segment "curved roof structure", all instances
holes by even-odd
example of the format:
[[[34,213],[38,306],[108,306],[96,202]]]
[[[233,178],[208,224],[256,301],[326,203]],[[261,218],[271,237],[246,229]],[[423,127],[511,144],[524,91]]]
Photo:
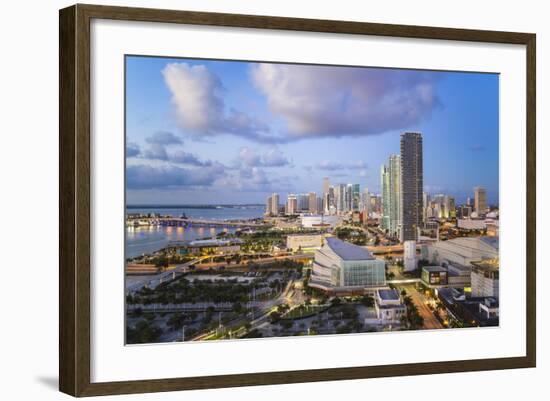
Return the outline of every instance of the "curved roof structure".
[[[343,241],[335,237],[327,237],[326,240],[326,245],[339,257],[343,260],[349,261],[358,260],[370,260],[374,259],[371,253],[365,248]]]

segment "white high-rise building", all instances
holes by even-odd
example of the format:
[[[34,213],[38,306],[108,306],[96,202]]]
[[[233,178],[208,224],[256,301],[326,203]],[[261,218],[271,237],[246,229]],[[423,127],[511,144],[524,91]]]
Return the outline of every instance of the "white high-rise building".
[[[317,205],[317,196],[315,192],[310,192],[308,195],[308,206],[309,212],[314,214],[318,212]]]
[[[353,210],[353,184],[347,184],[345,187],[345,202],[344,211],[347,212]]]
[[[297,199],[297,211],[302,212],[308,212],[309,210],[309,195],[307,194],[298,194],[296,195]]]
[[[388,166],[382,166],[381,173],[382,199],[382,217],[381,228],[388,231],[389,235],[393,237],[399,237],[401,222],[401,161],[399,155],[391,155],[389,159]]]
[[[273,197],[269,196],[266,201],[266,205],[265,214],[266,215],[268,216],[272,214],[272,198]]]
[[[287,198],[286,209],[286,214],[289,215],[293,215],[297,213],[298,209],[298,201],[297,196],[293,194],[289,194]]]
[[[328,177],[324,177],[323,180],[323,186],[322,203],[323,201],[322,209],[318,210],[319,214],[322,211],[327,214],[329,213],[330,207],[331,206],[330,191],[332,187],[330,186],[330,182]]]
[[[423,217],[425,222],[430,216],[427,215],[430,213],[428,210],[430,206],[430,197],[428,193],[424,191],[423,196]]]
[[[279,213],[279,194],[277,193],[273,193],[271,197],[271,214],[276,215],[280,214]]]
[[[323,198],[319,197],[316,197],[316,207],[317,213],[322,213],[323,209]]]
[[[345,206],[346,188],[345,184],[339,184],[337,188],[338,188],[337,203],[337,213],[341,213],[345,212]]]
[[[417,266],[416,255],[416,241],[405,241],[403,245],[404,247],[404,271],[408,272],[416,270]]]
[[[389,229],[392,236],[399,237],[401,225],[401,159],[399,155],[391,155],[389,159],[390,199]]]
[[[487,196],[485,188],[481,187],[478,187],[474,188],[474,208],[478,216],[480,217],[486,213],[487,207]]]
[[[360,209],[364,214],[366,219],[368,216],[371,210],[371,203],[370,194],[368,188],[365,188],[362,193],[361,196],[361,205]]]
[[[456,216],[456,211],[455,198],[451,196],[447,195],[445,197],[445,208],[446,218],[455,218]]]
[[[390,178],[389,169],[384,165],[382,164],[380,173],[381,187],[381,213],[380,228],[383,230],[389,230],[390,226]]]

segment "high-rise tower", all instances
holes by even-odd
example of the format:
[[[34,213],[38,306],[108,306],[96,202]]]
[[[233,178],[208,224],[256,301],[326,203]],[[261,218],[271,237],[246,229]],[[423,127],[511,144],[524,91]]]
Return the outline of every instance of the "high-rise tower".
[[[401,241],[413,240],[417,240],[418,234],[418,228],[422,225],[423,185],[423,153],[422,149],[423,145],[422,136],[420,133],[407,132],[401,135],[400,149],[401,157]]]
[[[487,197],[485,188],[481,187],[475,187],[474,190],[474,207],[478,217],[485,215],[487,207]]]
[[[401,226],[401,160],[399,155],[391,155],[389,159],[389,189],[390,193],[389,208],[389,226],[390,236],[399,237]]]

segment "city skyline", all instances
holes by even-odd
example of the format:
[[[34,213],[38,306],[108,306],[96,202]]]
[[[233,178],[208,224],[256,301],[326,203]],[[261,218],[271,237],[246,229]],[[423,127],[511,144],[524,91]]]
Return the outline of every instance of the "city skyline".
[[[458,205],[473,195],[473,187],[486,187],[487,203],[498,204],[498,75],[347,67],[333,67],[142,57],[127,57],[126,138],[127,146],[127,204],[263,204],[270,194],[279,193],[282,200],[290,193],[323,193],[323,177],[330,177],[331,184],[358,184],[374,193],[381,194],[379,170],[391,154],[399,154],[399,137],[403,131],[421,131],[424,139],[424,191],[432,194],[443,193],[454,196]]]

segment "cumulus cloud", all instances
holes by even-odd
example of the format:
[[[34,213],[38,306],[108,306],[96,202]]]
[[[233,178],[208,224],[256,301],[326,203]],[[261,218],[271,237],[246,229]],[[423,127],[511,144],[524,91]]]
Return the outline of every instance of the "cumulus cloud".
[[[223,98],[224,88],[221,80],[203,65],[192,66],[186,63],[171,63],[166,66],[162,72],[166,84],[171,93],[178,124],[184,129],[194,135],[214,135],[227,133],[261,140],[261,138],[269,134],[269,126],[234,108],[227,108]]]
[[[233,191],[237,190],[241,192],[263,192],[267,193],[274,192],[283,192],[295,190],[293,183],[297,178],[296,176],[279,176],[268,173],[261,167],[253,167],[251,168],[243,168],[235,170],[216,181],[216,186],[219,187],[227,188]]]
[[[264,154],[260,154],[252,148],[248,147],[242,147],[239,153],[239,159],[246,165],[250,167],[282,167],[290,164],[288,158],[279,150],[274,148],[269,150]]]
[[[250,179],[252,183],[258,186],[265,186],[269,184],[269,181],[266,174],[264,170],[254,167],[253,169],[252,167],[251,175]]]
[[[284,166],[289,164],[289,161],[281,151],[277,149],[271,149],[263,155],[263,165],[269,167],[279,167]]]
[[[261,164],[261,157],[257,152],[252,149],[248,147],[242,147],[239,153],[239,159],[247,165],[250,166],[257,166]]]
[[[133,142],[127,142],[126,147],[126,157],[135,157],[140,155],[140,148],[138,144]]]
[[[162,131],[158,131],[151,136],[146,138],[146,142],[150,144],[169,145],[182,144],[182,139],[170,132]]]
[[[199,159],[196,155],[180,150],[178,150],[169,156],[169,160],[176,163],[186,164],[196,166],[211,166],[213,163],[209,160],[203,161]]]
[[[186,169],[174,166],[159,166],[161,167],[146,165],[133,165],[126,168],[126,185],[128,189],[166,189],[186,187],[211,186],[218,177],[223,173],[223,169],[218,166],[208,168],[192,169]]]
[[[210,160],[201,160],[199,157],[192,153],[186,152],[180,149],[174,151],[168,152],[165,145],[157,143],[152,143],[141,155],[142,158],[152,160],[157,160],[169,162],[177,164],[183,164],[203,167],[212,166],[213,162]]]
[[[143,153],[143,157],[147,159],[168,161],[168,154],[164,145],[157,143],[153,143],[149,145],[149,146]]]
[[[359,136],[376,134],[391,130],[403,129],[416,124],[429,115],[439,103],[436,93],[436,76],[432,73],[420,71],[410,71],[383,69],[273,64],[257,64],[251,67],[251,75],[253,83],[266,97],[270,111],[285,121],[288,129],[288,140],[292,140],[315,137]]]

